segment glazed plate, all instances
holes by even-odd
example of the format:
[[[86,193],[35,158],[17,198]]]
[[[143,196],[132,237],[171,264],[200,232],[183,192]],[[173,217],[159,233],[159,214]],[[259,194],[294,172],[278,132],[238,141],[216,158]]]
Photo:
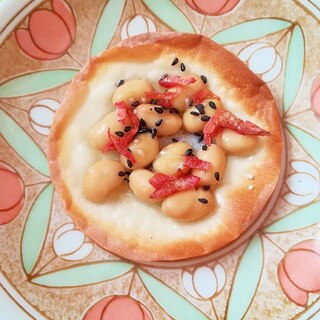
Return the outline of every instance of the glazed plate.
[[[320,0],[281,0],[277,1],[233,0],[89,0],[85,1],[67,0],[0,0],[0,308],[0,320],[47,319],[116,320],[201,319],[320,319],[320,176],[320,45]],[[234,53],[254,72],[267,83],[275,96],[282,119],[286,148],[282,179],[265,216],[237,242],[215,254],[201,259],[189,260],[173,264],[160,263],[151,265],[126,261],[104,250],[78,230],[64,211],[51,183],[46,158],[48,134],[54,113],[59,106],[68,83],[90,57],[130,36],[149,31],[174,31],[204,34]]]

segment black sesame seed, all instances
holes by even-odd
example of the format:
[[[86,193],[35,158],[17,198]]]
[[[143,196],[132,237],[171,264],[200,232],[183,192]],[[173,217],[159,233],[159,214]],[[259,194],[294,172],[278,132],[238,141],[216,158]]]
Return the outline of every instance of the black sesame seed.
[[[158,127],[162,124],[163,120],[164,119],[160,119],[155,122],[155,126]]]
[[[207,83],[207,78],[203,75],[200,76],[200,77],[204,84]]]
[[[211,117],[206,115],[202,115],[204,116],[201,116],[201,121],[202,121],[206,122],[210,120]]]
[[[119,81],[117,85],[117,87],[118,87],[122,86],[125,82],[123,79]]]
[[[174,143],[178,142],[178,140],[174,138],[172,138],[172,142]]]
[[[145,127],[141,128],[140,128],[138,132],[139,133],[141,134],[149,132],[149,129]]]
[[[123,171],[119,171],[118,174],[118,176],[123,177],[121,176],[125,176],[125,172]]]
[[[130,182],[128,178],[124,178],[124,180],[127,184],[128,183]]]
[[[180,113],[178,109],[174,108],[172,108],[172,109],[175,114],[179,114]]]
[[[154,110],[158,113],[160,114],[164,112],[163,108],[161,107],[155,107]]]
[[[132,168],[133,166],[132,162],[128,159],[127,160],[127,164],[129,168]]]
[[[190,148],[186,150],[185,153],[186,156],[192,156],[193,154],[193,149]]]
[[[195,107],[199,112],[202,116],[203,115],[205,114],[204,105],[203,104],[199,104],[195,106]]]
[[[203,186],[203,189],[207,191],[211,189],[211,187],[206,185],[207,186]]]
[[[124,132],[120,131],[116,131],[115,134],[120,137],[123,137],[124,136]]]
[[[202,150],[206,151],[208,147],[206,146],[208,145],[203,145],[202,148]]]
[[[130,175],[131,173],[131,171],[127,171],[129,170],[125,171],[126,176],[127,175]]]
[[[181,63],[180,68],[183,73],[186,69],[185,65],[183,64],[185,63]]]
[[[153,99],[150,101],[150,104],[156,105],[157,104],[157,100]]]
[[[209,201],[205,198],[198,198],[199,199],[197,200],[203,204],[207,204],[208,202]]]
[[[157,129],[153,128],[151,130],[151,137],[154,138],[156,137],[157,133]]]
[[[195,134],[198,138],[198,142],[201,143],[203,139],[203,135],[199,133],[195,133]]]
[[[215,177],[218,182],[220,180],[220,176],[219,172],[215,172]]]
[[[160,79],[161,80],[165,79],[168,75],[169,74],[163,74]]]
[[[131,105],[132,107],[136,107],[140,104],[139,101],[135,101],[131,103]]]
[[[124,132],[128,132],[133,128],[131,126],[127,126],[124,128]]]
[[[175,58],[172,63],[171,66],[172,66],[176,65],[179,61],[179,59],[177,58]]]
[[[139,122],[140,126],[145,127],[146,125],[146,123],[144,119],[140,118]]]
[[[217,108],[215,103],[212,101],[211,102],[210,100],[209,105],[212,109],[216,109]]]
[[[194,116],[199,116],[200,114],[199,113],[195,111],[191,111],[190,114]]]

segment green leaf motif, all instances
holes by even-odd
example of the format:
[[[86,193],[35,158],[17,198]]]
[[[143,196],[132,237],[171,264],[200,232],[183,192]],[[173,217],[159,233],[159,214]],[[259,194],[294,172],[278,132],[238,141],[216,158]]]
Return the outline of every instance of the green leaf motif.
[[[210,38],[220,44],[227,44],[240,42],[252,40],[261,38],[278,32],[290,27],[291,23],[287,21],[279,19],[271,18],[261,18],[263,19],[250,20],[230,27],[220,32],[219,32]]]
[[[119,261],[105,261],[101,262],[97,262],[89,264],[73,266],[68,268],[62,269],[38,276],[32,279],[32,282],[36,284],[52,287],[74,287],[78,286],[89,285],[113,279],[122,275],[130,271],[134,267],[132,264]]]
[[[143,270],[139,270],[139,275],[142,281],[148,290],[156,301],[173,319],[178,320],[186,320],[186,314],[188,319],[197,320],[209,320],[204,314],[183,297],[172,289],[153,276],[148,273],[144,272]]]
[[[320,223],[320,202],[316,202],[302,208],[297,209],[288,215],[274,222],[266,228],[265,227],[264,232],[269,233],[278,233],[291,231],[300,229],[311,226],[315,224]]]
[[[314,160],[320,164],[320,140],[310,134],[299,128],[291,124],[287,124],[287,128],[294,138],[299,142],[302,147]]]
[[[25,226],[22,237],[22,260],[24,268],[27,274],[31,273],[37,262],[41,253],[45,240],[48,228],[51,215],[51,204],[54,190],[52,184],[50,184],[43,189],[34,203],[29,213]]]
[[[159,1],[151,0],[142,0],[150,10],[160,19],[171,28],[176,31],[183,32],[196,33],[192,24],[188,19],[171,0],[163,0]]]
[[[99,20],[97,24],[96,30],[92,42],[90,55],[93,56],[98,55],[102,51],[107,48],[114,34],[117,29],[126,1],[127,0],[109,0],[104,8]]]
[[[61,69],[63,70],[53,70],[41,71],[23,75],[17,77],[12,79],[7,80],[0,84],[0,98],[11,98],[18,97],[26,95],[38,93],[64,84],[70,81],[79,70]]]
[[[242,319],[245,315],[254,297],[255,293],[260,281],[260,278],[264,262],[262,241],[258,233],[249,243],[239,263],[235,276],[229,299],[226,320]]]
[[[293,30],[290,39],[288,47],[285,67],[284,76],[283,101],[283,107],[285,112],[287,112],[293,103],[297,95],[303,75],[305,54],[304,39],[303,33],[299,25],[296,25]]]
[[[37,171],[45,176],[49,176],[49,171],[46,156],[40,148],[27,134],[9,115],[4,112],[5,111],[0,110],[0,133],[6,141],[23,160],[29,165]]]

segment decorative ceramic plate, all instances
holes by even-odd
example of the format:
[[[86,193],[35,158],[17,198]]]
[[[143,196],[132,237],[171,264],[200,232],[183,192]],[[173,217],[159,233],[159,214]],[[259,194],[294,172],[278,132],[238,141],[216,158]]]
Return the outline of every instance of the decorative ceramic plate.
[[[320,59],[320,0],[280,0],[276,1],[236,0],[91,0],[84,1],[68,0],[0,0],[0,290],[0,319],[6,320],[43,319],[81,319],[85,320],[108,319],[156,320],[161,319],[282,319],[320,319],[320,177],[320,121]],[[286,139],[286,166],[280,190],[266,219],[239,242],[212,256],[199,260],[190,260],[175,264],[143,265],[124,260],[107,252],[94,243],[78,230],[63,210],[50,181],[46,157],[46,141],[54,113],[58,107],[68,83],[89,58],[129,36],[148,31],[167,31],[171,30],[204,34],[232,51],[268,84],[277,100]]]

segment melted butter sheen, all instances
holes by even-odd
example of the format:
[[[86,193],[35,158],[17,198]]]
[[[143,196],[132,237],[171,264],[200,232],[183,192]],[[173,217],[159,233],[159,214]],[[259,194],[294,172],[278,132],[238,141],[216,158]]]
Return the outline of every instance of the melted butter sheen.
[[[228,191],[231,184],[243,184],[246,180],[245,173],[264,157],[264,150],[260,149],[248,158],[229,156],[227,160],[222,186],[215,190],[215,196],[217,200],[217,207],[214,215],[210,214],[199,220],[186,224],[170,218],[163,214],[159,204],[153,204],[140,201],[130,192],[123,192],[116,201],[108,201],[100,203],[92,203],[82,196],[82,178],[88,168],[94,163],[102,159],[115,158],[113,153],[104,154],[94,149],[91,145],[88,138],[89,132],[104,116],[114,110],[111,101],[119,79],[149,79],[154,85],[163,74],[187,75],[187,72],[182,73],[179,69],[171,67],[172,57],[168,56],[161,59],[144,64],[126,63],[113,64],[109,66],[101,65],[96,73],[89,83],[89,94],[83,101],[74,117],[70,122],[62,137],[60,146],[63,150],[61,159],[63,179],[70,192],[74,202],[85,212],[90,213],[90,221],[107,229],[110,235],[115,234],[118,230],[122,230],[121,236],[124,241],[128,240],[145,242],[151,235],[155,241],[171,243],[175,240],[182,240],[190,238],[190,232],[199,235],[212,232],[219,227],[219,221],[222,214],[222,207],[224,196]],[[226,97],[226,108],[231,111],[235,111],[238,116],[259,124],[258,120],[243,113],[239,102],[227,98],[228,94],[218,81],[214,74],[209,74],[193,62],[189,64],[187,59],[183,59],[188,71],[192,74],[205,74],[209,80],[209,88],[222,97],[222,101]],[[243,176],[239,176],[239,166],[244,171]]]

